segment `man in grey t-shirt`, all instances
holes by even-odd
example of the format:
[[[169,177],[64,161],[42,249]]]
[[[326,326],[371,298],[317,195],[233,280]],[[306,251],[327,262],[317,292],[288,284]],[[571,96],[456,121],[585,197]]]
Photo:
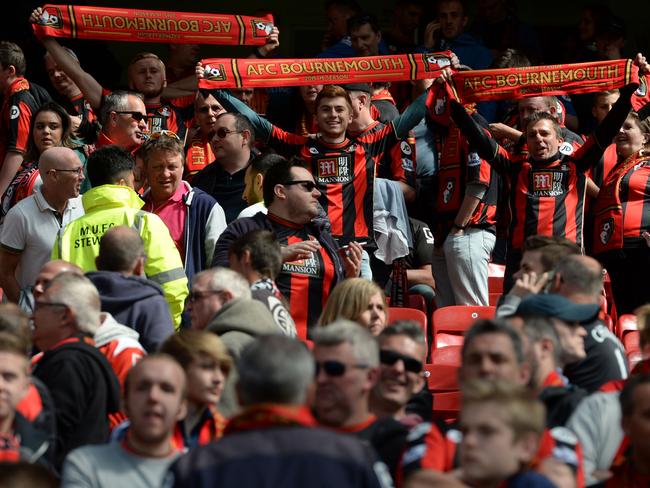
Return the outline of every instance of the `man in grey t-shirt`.
[[[186,380],[184,371],[175,360],[165,354],[154,354],[145,357],[130,370],[124,385],[124,400],[125,412],[129,418],[130,425],[123,441],[102,445],[85,446],[72,451],[67,457],[63,465],[62,488],[99,488],[108,487],[155,488],[160,487],[169,466],[180,453],[171,441],[177,421],[185,417],[186,412],[185,389]]]

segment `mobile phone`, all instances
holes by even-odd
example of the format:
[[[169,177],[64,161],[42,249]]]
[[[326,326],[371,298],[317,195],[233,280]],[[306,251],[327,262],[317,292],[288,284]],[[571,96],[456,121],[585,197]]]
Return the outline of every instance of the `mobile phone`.
[[[547,280],[542,290],[542,292],[546,294],[551,292],[556,273],[555,270],[552,270],[547,272]]]

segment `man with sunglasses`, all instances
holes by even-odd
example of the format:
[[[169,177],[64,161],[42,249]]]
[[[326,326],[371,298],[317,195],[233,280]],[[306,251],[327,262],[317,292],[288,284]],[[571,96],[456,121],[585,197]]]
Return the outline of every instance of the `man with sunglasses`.
[[[144,140],[147,129],[147,118],[145,106],[141,95],[135,92],[121,91],[114,91],[106,96],[99,112],[99,118],[102,128],[96,144],[97,148],[109,145],[117,145],[132,153],[141,145]]]
[[[185,170],[184,176],[186,180],[193,183],[193,176],[215,160],[214,155],[210,143],[213,137],[218,116],[226,112],[225,110],[214,97],[210,95],[204,96],[201,92],[197,92],[194,102],[194,126],[196,130],[193,135],[188,138],[186,155]]]
[[[378,337],[380,352],[380,375],[377,385],[373,388],[370,399],[370,406],[373,413],[378,417],[392,417],[398,420],[405,419],[407,405],[414,395],[421,391],[425,383],[423,372],[423,364],[426,354],[426,347],[424,335],[420,326],[416,323],[409,321],[399,321],[385,328]]]
[[[347,277],[359,276],[362,247],[353,242],[341,250],[322,220],[315,220],[320,213],[319,196],[313,177],[302,160],[295,158],[289,161],[282,159],[268,169],[263,182],[263,197],[268,210],[266,215],[260,212],[253,217],[238,219],[231,223],[218,240],[212,266],[229,266],[229,248],[235,240],[252,230],[263,229],[274,231],[282,248],[283,265],[275,282],[289,304],[289,309],[296,325],[298,337],[304,340],[311,339],[323,307],[335,285]]]
[[[150,52],[143,52],[138,54],[130,61],[127,71],[129,89],[142,94],[146,109],[145,114],[148,119],[148,127],[150,131],[172,130],[184,138],[187,124],[193,118],[193,96],[185,96],[175,99],[162,99],[163,91],[167,85],[164,62],[155,54]],[[103,87],[90,73],[86,72],[76,59],[53,37],[43,37],[40,41],[52,59],[79,88],[94,111],[100,111],[105,99],[111,92]],[[32,12],[29,19],[30,23],[38,23],[44,10],[40,7]]]
[[[214,124],[210,146],[214,157],[214,161],[194,176],[192,180],[194,186],[201,189],[213,197],[224,209],[227,223],[232,222],[247,205],[242,196],[245,185],[246,169],[255,155],[253,144],[255,137],[253,129],[247,118],[240,114],[224,112],[217,116]],[[207,96],[208,100],[213,97]]]
[[[338,320],[328,325],[320,328],[315,332],[313,353],[316,364],[316,373],[315,380],[316,390],[313,408],[316,417],[321,424],[342,432],[350,433],[372,445],[381,459],[388,467],[394,478],[399,460],[405,446],[407,428],[391,417],[378,418],[370,411],[370,396],[379,379],[380,371],[379,347],[375,338],[364,328],[353,322],[346,320]]]
[[[79,193],[81,184],[84,180],[83,165],[74,151],[65,147],[53,147],[42,153],[39,159],[40,174],[43,181],[40,190],[15,205],[6,215],[0,236],[0,284],[10,302],[25,304],[20,300],[26,297],[34,283],[41,267],[49,260],[52,248],[59,230],[75,219],[83,215],[84,211]]]

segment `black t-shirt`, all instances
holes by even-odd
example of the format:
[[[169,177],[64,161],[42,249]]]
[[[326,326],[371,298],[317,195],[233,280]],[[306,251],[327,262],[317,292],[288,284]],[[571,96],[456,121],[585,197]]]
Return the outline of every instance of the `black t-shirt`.
[[[584,360],[568,365],[563,369],[563,373],[569,380],[571,384],[581,387],[591,393],[598,390],[604,384],[613,380],[627,379],[628,373],[628,367],[624,347],[618,339],[600,320],[585,326],[588,335],[583,339],[587,356]]]
[[[432,264],[432,257],[434,245],[434,240],[432,232],[427,224],[416,219],[409,218],[413,237],[413,249],[405,259],[405,263],[406,269],[417,269]]]
[[[193,176],[192,184],[212,196],[220,204],[224,211],[227,223],[229,223],[236,219],[240,212],[248,206],[246,201],[242,198],[243,191],[245,186],[245,179],[246,167],[232,174],[225,171],[219,163],[215,161]]]

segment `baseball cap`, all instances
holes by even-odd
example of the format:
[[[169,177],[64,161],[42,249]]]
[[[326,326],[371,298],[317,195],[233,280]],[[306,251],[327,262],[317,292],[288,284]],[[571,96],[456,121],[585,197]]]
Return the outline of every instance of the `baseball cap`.
[[[365,83],[354,83],[350,84],[344,84],[340,86],[349,92],[350,91],[360,91],[365,92],[370,94],[374,93],[372,88],[369,84]]]
[[[518,308],[516,314],[522,316],[538,316],[558,318],[563,321],[568,322],[588,323],[596,317],[600,309],[599,304],[577,304],[572,302],[568,299],[561,295],[555,294],[536,294],[523,299]]]

